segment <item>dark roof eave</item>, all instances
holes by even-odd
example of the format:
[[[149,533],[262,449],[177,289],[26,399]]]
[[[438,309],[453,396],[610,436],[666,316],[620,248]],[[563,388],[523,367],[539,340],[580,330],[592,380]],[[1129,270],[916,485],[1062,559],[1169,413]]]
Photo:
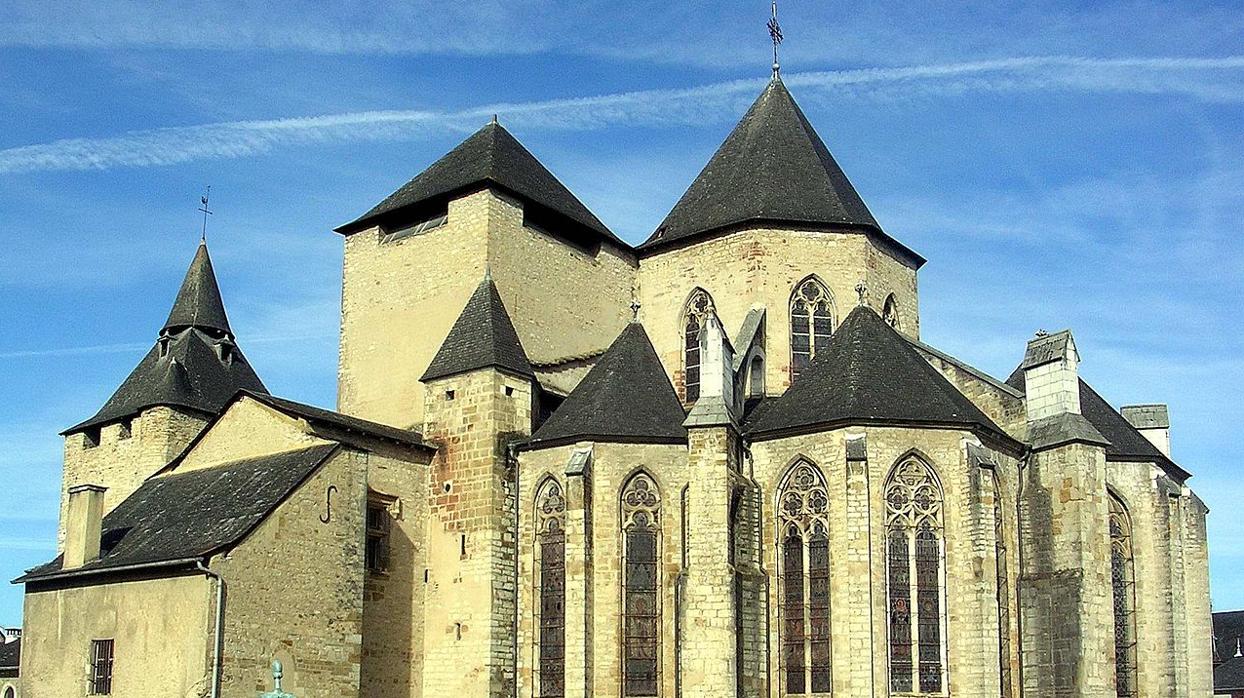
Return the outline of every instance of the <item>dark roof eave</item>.
[[[534,372],[530,373],[519,371],[496,362],[492,362],[487,364],[466,369],[457,370],[436,374],[432,374],[425,372],[420,378],[420,382],[427,382],[435,380],[440,380],[469,373],[480,370],[491,369],[497,370],[515,377],[530,380],[538,384],[538,380],[534,374]]]
[[[985,438],[1003,447],[1012,455],[1020,455],[1028,450],[1028,445],[1004,433],[973,422],[956,423],[915,420],[860,418],[851,418],[816,422],[760,431],[745,430],[746,439],[753,442],[773,440],[852,427],[894,427],[905,428],[912,427],[945,430],[966,431]]]
[[[147,410],[157,407],[174,407],[187,410],[202,416],[210,417],[215,416],[212,412],[203,409],[199,407],[171,400],[152,402],[143,406],[136,411],[127,414],[100,418],[96,416],[67,429],[59,433],[60,436],[67,436],[97,426],[103,426],[138,416]]]
[[[1106,461],[1111,462],[1142,463],[1146,463],[1154,465],[1181,484],[1192,477],[1191,473],[1169,459],[1158,460],[1148,456],[1124,454],[1107,454]]]
[[[212,553],[207,553],[201,556],[117,566],[107,566],[59,570],[42,574],[25,574],[13,580],[10,584],[24,584],[34,582],[48,582],[99,576],[121,574],[132,572],[168,568],[181,568],[205,561]]]
[[[524,452],[564,446],[582,442],[628,444],[651,445],[665,445],[686,446],[688,442],[687,437],[660,436],[611,435],[599,434],[585,434],[556,437],[537,441],[529,440],[517,446],[517,451]]]
[[[633,251],[633,247],[618,237],[602,223],[599,228],[577,220],[565,214],[550,208],[490,178],[486,179],[425,199],[408,203],[395,208],[377,213],[368,213],[354,220],[334,228],[333,232],[347,236],[383,225],[393,219],[399,219],[404,214],[416,209],[447,203],[451,200],[492,188],[502,192],[521,201],[526,205],[535,205],[556,215],[568,224],[624,251]]]
[[[707,240],[728,235],[766,224],[797,227],[814,232],[858,232],[876,237],[892,247],[918,270],[928,261],[924,257],[888,234],[878,226],[863,223],[814,221],[759,217],[755,217],[710,228],[687,235],[665,240],[648,240],[634,248],[639,257],[643,258],[701,243]]]

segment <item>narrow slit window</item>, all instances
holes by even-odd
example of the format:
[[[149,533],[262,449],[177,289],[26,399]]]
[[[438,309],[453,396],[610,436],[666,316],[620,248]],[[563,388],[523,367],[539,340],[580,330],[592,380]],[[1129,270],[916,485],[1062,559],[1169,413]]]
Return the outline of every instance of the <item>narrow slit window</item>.
[[[632,477],[623,491],[622,510],[624,548],[623,553],[623,696],[658,696],[660,656],[661,623],[659,546],[660,536],[660,496],[655,484],[647,474],[639,473]]]
[[[1130,517],[1122,501],[1112,494],[1109,497],[1109,526],[1111,545],[1111,564],[1114,616],[1116,693],[1119,698],[1134,698],[1138,695],[1137,680],[1137,636],[1135,618],[1135,586]]]
[[[565,602],[566,580],[565,549],[565,502],[560,485],[550,478],[540,489],[536,502],[538,566],[539,571],[538,588],[538,698],[561,698],[565,693]]]

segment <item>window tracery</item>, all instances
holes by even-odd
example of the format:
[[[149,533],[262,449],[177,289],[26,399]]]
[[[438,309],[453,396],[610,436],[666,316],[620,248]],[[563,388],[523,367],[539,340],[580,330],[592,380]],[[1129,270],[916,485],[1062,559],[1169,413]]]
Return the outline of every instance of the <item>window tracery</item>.
[[[1135,698],[1137,694],[1137,666],[1136,653],[1137,639],[1135,617],[1134,567],[1130,517],[1122,501],[1112,494],[1109,497],[1109,520],[1115,640],[1116,693],[1119,698]]]
[[[705,290],[697,288],[688,299],[683,317],[684,359],[684,391],[685,401],[689,403],[699,399],[701,381],[701,365],[703,346],[703,333],[708,319],[715,311],[712,298]]]
[[[539,667],[539,690],[537,695],[541,698],[561,698],[565,692],[565,601],[566,579],[565,552],[565,499],[560,485],[556,480],[550,479],[541,486],[536,500],[537,544],[539,559],[539,635],[538,639]]]
[[[654,696],[658,695],[661,621],[660,604],[659,548],[661,504],[660,494],[655,482],[645,473],[634,474],[622,492],[622,528],[624,541],[623,618],[623,696]]]
[[[795,380],[809,364],[819,350],[825,347],[833,331],[833,303],[828,288],[815,277],[808,277],[796,285],[790,301],[791,347],[791,379]]]
[[[886,514],[888,617],[890,662],[889,671],[891,692],[941,695],[944,691],[944,649],[943,540],[942,491],[930,468],[918,459],[910,458],[900,464],[891,475],[885,488]]]
[[[778,505],[779,530],[783,532],[781,572],[782,604],[782,655],[786,694],[829,693],[832,689],[832,673],[830,641],[829,554],[828,496],[826,483],[818,468],[806,460],[800,460],[792,466],[779,490]]]

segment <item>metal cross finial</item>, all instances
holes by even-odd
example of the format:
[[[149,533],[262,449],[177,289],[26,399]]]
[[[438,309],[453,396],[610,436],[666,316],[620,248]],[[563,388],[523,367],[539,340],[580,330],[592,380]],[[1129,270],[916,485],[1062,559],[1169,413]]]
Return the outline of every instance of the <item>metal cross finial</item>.
[[[779,78],[780,66],[778,52],[778,46],[783,40],[781,28],[778,22],[777,13],[777,0],[772,0],[771,7],[771,18],[767,24],[770,36],[773,43],[773,79]]]
[[[211,187],[209,184],[206,188],[206,192],[201,198],[201,206],[198,210],[204,213],[201,237],[201,242],[206,242],[206,228],[208,216],[213,214],[209,207],[210,191]]]
[[[868,290],[865,281],[862,280],[854,287],[859,297],[858,304],[862,306],[867,304],[866,298]]]
[[[638,316],[641,306],[641,304],[637,298],[633,298],[630,307],[633,316],[632,321],[634,322],[638,322]]]

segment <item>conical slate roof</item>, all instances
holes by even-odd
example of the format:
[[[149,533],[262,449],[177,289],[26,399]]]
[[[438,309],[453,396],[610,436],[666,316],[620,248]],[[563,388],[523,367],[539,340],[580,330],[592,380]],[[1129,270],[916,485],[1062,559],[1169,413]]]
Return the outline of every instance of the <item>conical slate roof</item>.
[[[847,317],[807,368],[784,394],[762,408],[747,429],[752,435],[805,430],[820,426],[883,424],[922,425],[971,429],[981,428],[1010,440],[1009,436],[925,360],[872,309],[859,305]]]
[[[199,246],[184,279],[174,304],[162,330],[168,332],[191,326],[232,335],[208,250],[205,241]]]
[[[95,416],[63,432],[68,434],[129,417],[155,406],[179,407],[207,414],[217,413],[237,391],[244,389],[266,394],[266,389],[233,340],[206,246],[200,244],[169,316],[156,343]]]
[[[337,233],[349,234],[382,223],[399,211],[446,200],[455,194],[467,191],[474,187],[490,184],[497,186],[527,201],[556,213],[597,237],[604,238],[620,246],[627,247],[529,151],[506,129],[494,122],[482,128],[359,218],[338,228]]]
[[[584,439],[653,443],[686,443],[687,433],[682,425],[686,414],[647,334],[638,322],[629,324],[562,404],[536,432],[528,442],[533,446],[549,446]]]
[[[491,278],[486,277],[472,295],[421,378],[424,382],[482,368],[493,367],[505,369],[520,375],[534,378],[534,371],[518,337],[509,315]]]
[[[779,78],[773,79],[650,238],[638,248],[642,250],[664,246],[747,221],[769,221],[818,226],[861,228],[882,232],[879,225]]]

